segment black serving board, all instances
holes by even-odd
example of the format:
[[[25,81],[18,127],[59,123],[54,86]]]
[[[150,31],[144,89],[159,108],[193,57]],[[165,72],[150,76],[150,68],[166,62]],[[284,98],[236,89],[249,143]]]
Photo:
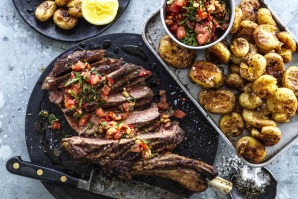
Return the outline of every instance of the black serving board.
[[[218,134],[187,95],[143,42],[141,34],[120,33],[94,37],[86,41],[79,43],[58,56],[59,57],[66,53],[70,53],[76,50],[92,49],[104,47],[108,51],[108,55],[112,57],[122,57],[125,62],[137,64],[152,71],[154,75],[147,82],[155,92],[157,101],[159,90],[166,90],[168,100],[174,109],[180,109],[187,113],[185,118],[181,119],[177,119],[186,133],[185,140],[175,149],[175,153],[192,158],[199,159],[212,165],[215,159],[218,143]],[[48,92],[41,89],[41,85],[44,79],[51,71],[57,58],[56,57],[47,67],[36,84],[32,92],[27,108],[25,128],[27,146],[30,158],[32,162],[61,170],[73,175],[88,178],[90,171],[92,165],[79,165],[74,162],[66,152],[60,146],[61,138],[76,134],[74,130],[68,125],[60,109],[48,100]],[[53,196],[60,199],[71,198],[99,198],[98,195],[71,188],[58,186],[54,184],[42,182],[44,185]],[[189,197],[194,194],[172,181],[156,177],[139,177],[136,179],[147,183],[170,191],[177,194]],[[47,128],[48,124],[46,120],[40,118],[38,115],[41,110],[45,110],[56,115],[60,119],[62,126],[61,130],[57,132],[52,131]],[[185,98],[185,101],[178,99]],[[156,83],[160,81],[160,85]]]
[[[26,23],[32,28],[39,33],[45,36],[55,40],[71,42],[77,41],[81,41],[98,35],[103,32],[107,29],[115,22],[119,19],[126,9],[130,2],[130,0],[119,0],[119,7],[117,15],[113,22],[107,25],[101,26],[96,26],[89,23],[83,18],[79,18],[79,22],[78,22],[77,26],[70,30],[64,30],[56,26],[52,19],[47,20],[49,21],[43,22],[37,20],[34,14],[36,7],[44,1],[38,0],[13,0],[15,6],[17,10]]]

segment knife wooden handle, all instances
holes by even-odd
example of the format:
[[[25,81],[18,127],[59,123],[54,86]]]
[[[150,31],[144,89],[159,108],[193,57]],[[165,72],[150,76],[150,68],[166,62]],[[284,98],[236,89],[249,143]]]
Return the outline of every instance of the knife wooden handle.
[[[56,170],[52,168],[49,168],[42,166],[29,162],[24,161],[18,156],[10,158],[7,162],[6,165],[7,170],[11,173],[18,175],[35,179],[43,181],[57,183],[57,184],[61,184],[72,187],[77,187],[78,181],[79,179],[64,173]]]

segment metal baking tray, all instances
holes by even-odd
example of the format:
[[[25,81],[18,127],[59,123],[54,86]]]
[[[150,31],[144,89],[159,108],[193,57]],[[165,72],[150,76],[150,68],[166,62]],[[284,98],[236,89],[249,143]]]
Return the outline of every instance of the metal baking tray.
[[[157,52],[160,39],[166,34],[160,19],[160,7],[145,21],[142,35],[145,43],[150,49],[158,58],[163,65],[166,69],[173,77],[194,103],[216,130],[223,138],[230,147],[236,153],[235,147],[234,146],[238,139],[244,135],[248,135],[248,132],[246,131],[240,136],[233,138],[230,141],[219,128],[219,120],[222,115],[214,114],[205,111],[198,102],[198,97],[199,93],[202,89],[197,85],[191,82],[190,81],[188,75],[189,69],[176,69],[169,66],[161,59]],[[265,158],[264,162],[257,164],[250,163],[243,159],[246,164],[250,166],[257,167],[264,166],[273,160],[277,156],[288,149],[298,141],[298,114],[296,114],[289,123],[279,124],[278,125],[282,132],[282,138],[279,143],[274,146],[266,147],[267,154]],[[284,24],[277,15],[268,4],[265,0],[260,0],[262,7],[268,8],[271,12],[274,18],[280,29],[287,31],[291,34],[296,42],[297,44],[297,40],[295,37]],[[298,65],[298,58],[297,52],[293,54],[293,60],[289,63],[285,64],[285,68],[291,65]],[[205,60],[205,50],[198,50],[196,60]],[[226,75],[227,72],[227,65],[220,65]],[[242,1],[240,0],[236,0],[236,6]],[[229,35],[225,40],[230,40],[231,36]]]

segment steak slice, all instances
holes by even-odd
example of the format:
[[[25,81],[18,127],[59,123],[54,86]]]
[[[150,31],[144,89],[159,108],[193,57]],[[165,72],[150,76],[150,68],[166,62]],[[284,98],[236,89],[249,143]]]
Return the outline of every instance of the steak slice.
[[[135,143],[135,139],[133,138],[117,140],[101,139],[94,139],[75,136],[70,138],[62,138],[62,145],[74,159],[85,161],[85,160],[91,163],[98,164],[104,167],[106,165],[116,160],[134,161],[142,158],[141,153],[131,152],[131,148]],[[136,137],[141,140],[145,140],[148,142],[147,146],[151,149],[152,153],[160,153],[166,151],[171,151],[183,140],[184,136],[184,131],[179,127],[178,123],[173,123],[170,127],[166,129],[162,128],[158,131],[154,133],[146,134],[142,134]]]
[[[67,54],[58,59],[55,63],[55,65],[52,71],[49,76],[56,76],[60,75],[65,72],[69,70],[71,66],[79,61],[84,62],[88,62],[90,63],[95,62],[103,58],[106,53],[106,51],[104,50],[86,50],[84,51],[76,51],[70,54]]]

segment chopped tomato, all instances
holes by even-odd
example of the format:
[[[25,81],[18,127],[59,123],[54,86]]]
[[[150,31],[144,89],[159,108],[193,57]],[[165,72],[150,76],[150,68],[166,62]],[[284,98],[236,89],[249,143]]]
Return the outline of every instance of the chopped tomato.
[[[186,116],[185,112],[181,111],[183,110],[178,109],[176,110],[175,111],[174,116],[177,118],[181,119],[185,117]]]
[[[81,91],[80,84],[76,84],[72,86],[71,89],[74,94],[78,95]]]
[[[59,130],[61,127],[61,123],[60,125],[59,121],[55,121],[55,123],[54,121],[50,127],[52,129]]]
[[[150,149],[146,143],[142,142],[141,143],[141,144],[145,151],[146,149],[146,151],[150,150]]]
[[[114,135],[113,138],[116,140],[120,139],[123,133],[122,132],[118,130]]]
[[[97,113],[95,114],[99,117],[101,117],[105,114],[103,109],[100,107],[101,108],[97,108],[95,113]]]
[[[64,103],[66,108],[71,109],[75,107],[76,101],[76,100],[71,98],[67,96],[65,96]]]
[[[80,119],[78,124],[79,126],[83,126],[86,125],[86,124],[89,120],[91,116],[90,114],[87,114],[83,115]]]
[[[108,85],[104,85],[104,86],[101,90],[103,94],[103,95],[108,96],[111,90],[111,89]]]
[[[203,34],[199,33],[197,36],[197,40],[200,46],[201,45],[202,45],[208,42],[209,38],[209,37],[208,33]]]
[[[107,85],[110,86],[112,86],[114,84],[114,80],[107,76],[106,77],[107,81]]]
[[[182,7],[183,6],[180,6],[174,2],[175,3],[173,3],[169,6],[169,10],[172,12],[175,12],[176,13],[180,11]]]
[[[101,101],[106,101],[107,103],[108,99],[108,96],[103,94],[101,94]]]
[[[85,69],[85,64],[80,61],[78,61],[75,65],[71,66],[72,70],[76,71],[80,71],[84,69]]]
[[[183,39],[186,35],[186,32],[184,27],[182,26],[178,28],[176,34],[176,35],[179,40]]]
[[[87,105],[83,100],[82,103],[82,107],[80,108],[85,109]]]
[[[95,75],[90,75],[89,80],[88,80],[91,85],[95,85],[96,84],[99,82],[100,82],[100,80],[99,76]]]
[[[172,33],[176,33],[177,29],[178,29],[178,25],[175,23],[176,24],[172,24],[169,28]]]
[[[148,76],[152,74],[152,72],[148,70],[141,70],[139,74],[140,77]]]

